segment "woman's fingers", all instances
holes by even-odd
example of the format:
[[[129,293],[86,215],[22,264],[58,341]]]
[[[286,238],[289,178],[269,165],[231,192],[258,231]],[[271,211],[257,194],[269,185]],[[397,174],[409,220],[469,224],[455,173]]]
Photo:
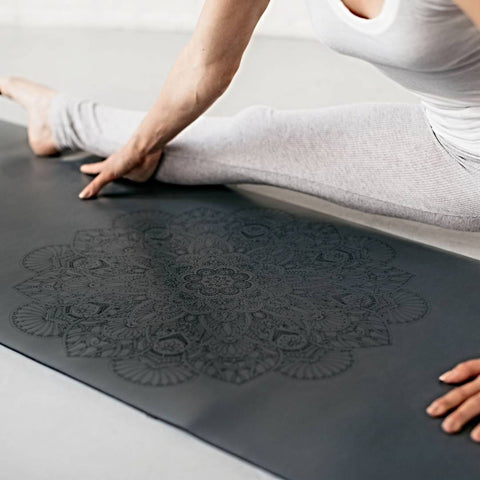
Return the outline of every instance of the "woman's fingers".
[[[121,151],[114,153],[103,161],[92,164],[91,172],[85,172],[85,167],[82,171],[86,173],[95,173],[98,169],[98,175],[79,193],[79,198],[86,199],[97,195],[101,189],[108,183],[116,179],[121,177],[133,168],[129,165],[134,162]],[[137,159],[134,160],[138,163]]]
[[[470,435],[473,440],[477,442],[480,442],[480,423],[472,430]]]
[[[460,363],[451,370],[446,372],[439,377],[440,380],[447,383],[458,383],[466,380],[474,376],[480,375],[480,359],[476,359],[470,360]]]
[[[457,432],[470,420],[480,414],[480,393],[476,393],[463,402],[459,407],[446,417],[442,424],[442,429],[448,433],[453,433]]]
[[[457,407],[466,400],[478,393],[480,393],[480,377],[466,384],[456,388],[450,391],[446,394],[432,402],[427,409],[427,413],[432,416],[441,416],[453,408]]]
[[[480,359],[473,359],[458,364],[451,370],[443,374],[438,378],[442,381],[448,383],[458,383],[470,380],[469,382],[455,388],[432,402],[426,409],[427,413],[432,416],[441,416],[450,412],[442,422],[442,429],[448,433],[455,433],[462,429],[466,423],[480,415]],[[475,441],[480,442],[480,423],[471,432],[471,438]]]
[[[98,194],[98,193],[105,185],[113,180],[118,177],[110,170],[106,169],[98,174],[79,194],[79,198],[83,199],[87,199]]]
[[[91,174],[97,174],[101,172],[105,165],[105,161],[99,161],[101,162],[89,163],[81,165],[80,170],[82,173]]]
[[[79,195],[79,198],[86,199],[96,195],[106,184],[116,179],[123,177],[134,181],[141,182],[147,181],[154,174],[160,159],[161,153],[152,154],[139,156],[127,148],[114,153],[104,161],[81,165],[80,170],[84,173],[97,175],[82,191]]]

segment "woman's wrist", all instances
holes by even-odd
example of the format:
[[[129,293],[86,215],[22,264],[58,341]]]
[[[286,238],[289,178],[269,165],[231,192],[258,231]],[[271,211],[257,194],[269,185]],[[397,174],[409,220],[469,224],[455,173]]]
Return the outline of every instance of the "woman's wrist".
[[[153,138],[149,136],[134,133],[131,137],[125,146],[128,153],[135,157],[143,157],[160,154],[164,147],[164,143],[158,139]]]

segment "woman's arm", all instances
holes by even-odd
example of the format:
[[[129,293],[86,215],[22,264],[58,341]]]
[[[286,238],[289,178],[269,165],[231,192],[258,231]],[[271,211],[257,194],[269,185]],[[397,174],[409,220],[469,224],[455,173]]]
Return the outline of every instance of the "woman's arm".
[[[472,21],[480,30],[480,4],[479,0],[453,0],[453,2],[457,4]]]
[[[81,172],[98,175],[80,193],[79,198],[89,198],[97,194],[103,186],[117,178],[123,177],[138,181],[144,181],[151,176],[159,160],[163,146],[208,109],[227,89],[240,65],[241,59],[258,21],[268,6],[269,0],[205,0],[197,25],[191,38],[175,62],[156,100],[125,146],[102,162],[86,164],[81,167]]]

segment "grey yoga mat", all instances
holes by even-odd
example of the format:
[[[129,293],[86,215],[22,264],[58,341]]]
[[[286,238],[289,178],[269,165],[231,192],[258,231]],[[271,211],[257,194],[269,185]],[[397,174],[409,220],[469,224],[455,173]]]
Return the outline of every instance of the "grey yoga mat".
[[[334,480],[475,479],[480,471],[480,447],[468,438],[469,425],[460,435],[448,436],[440,430],[440,421],[427,417],[424,407],[449,388],[436,381],[439,374],[461,360],[480,356],[480,262],[365,229],[275,200],[243,196],[223,186],[189,187],[167,185],[154,181],[141,185],[122,180],[108,186],[95,201],[79,201],[76,196],[89,179],[77,171],[81,161],[66,162],[33,156],[27,147],[24,128],[0,123],[1,254],[0,285],[0,339],[4,345],[263,468],[285,478]]]

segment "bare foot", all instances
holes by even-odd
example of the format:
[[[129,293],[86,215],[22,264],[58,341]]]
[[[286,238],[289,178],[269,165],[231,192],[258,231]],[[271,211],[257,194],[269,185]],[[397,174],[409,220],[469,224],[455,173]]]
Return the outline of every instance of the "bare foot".
[[[26,109],[28,117],[28,138],[29,144],[35,154],[41,156],[47,156],[59,153],[55,146],[51,129],[49,123],[49,119],[48,114],[51,101],[57,92],[50,88],[19,77],[0,77],[0,94],[17,102]]]

